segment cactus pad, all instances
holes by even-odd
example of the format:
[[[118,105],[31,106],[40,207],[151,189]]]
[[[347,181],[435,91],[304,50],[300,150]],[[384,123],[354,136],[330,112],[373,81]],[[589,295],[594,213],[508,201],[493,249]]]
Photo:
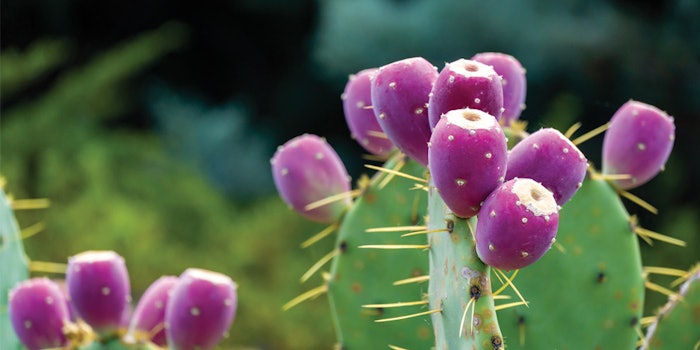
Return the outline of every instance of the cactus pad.
[[[328,287],[328,293],[337,330],[340,349],[381,349],[391,345],[419,349],[428,349],[434,342],[428,315],[390,322],[376,322],[377,321],[425,311],[421,306],[394,308],[367,308],[362,305],[420,301],[423,293],[427,292],[427,285],[417,283],[393,286],[394,281],[427,274],[427,252],[417,249],[385,250],[359,247],[368,245],[407,244],[425,244],[425,236],[399,237],[402,233],[392,232],[365,232],[369,229],[422,224],[426,206],[424,190],[412,190],[416,181],[396,176],[383,187],[383,181],[388,174],[378,173],[345,215],[337,239],[338,255],[333,259]],[[417,162],[410,160],[401,168],[401,172],[419,177],[423,175],[424,170]],[[399,162],[403,162],[404,156],[391,158],[384,166],[392,170]]]
[[[679,293],[671,296],[667,304],[661,308],[654,323],[649,326],[646,338],[640,350],[685,349],[698,349],[700,346],[700,264],[689,272],[689,277],[685,283],[679,288]]]
[[[1,189],[0,192],[0,277],[0,319],[0,337],[3,341],[3,345],[8,349],[19,349],[20,345],[19,341],[12,328],[8,312],[8,297],[10,289],[23,280],[27,279],[29,275],[28,268],[28,263],[21,240],[19,227],[15,218],[11,203],[9,199]]]

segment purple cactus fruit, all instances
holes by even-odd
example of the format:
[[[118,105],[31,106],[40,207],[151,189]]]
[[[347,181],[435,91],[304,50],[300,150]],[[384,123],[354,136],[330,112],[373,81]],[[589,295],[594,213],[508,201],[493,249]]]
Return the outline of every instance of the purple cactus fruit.
[[[586,157],[571,141],[554,128],[545,128],[532,133],[513,147],[509,153],[507,165],[506,180],[517,178],[530,178],[540,183],[552,192],[558,205],[562,206],[573,196],[581,185],[586,173],[588,165]]]
[[[477,61],[462,59],[446,64],[439,75],[430,94],[428,111],[431,129],[435,127],[442,115],[451,110],[469,108],[481,110],[499,119],[503,110],[503,89],[500,77],[493,68]]]
[[[394,147],[391,141],[387,137],[377,136],[383,133],[371,105],[371,76],[378,70],[375,68],[360,71],[356,74],[350,76],[342,96],[343,108],[346,122],[351,132],[351,136],[366,150],[372,154],[384,157],[388,156]]]
[[[165,316],[168,344],[171,350],[190,350],[197,349],[204,350],[213,348],[227,333],[233,321],[237,307],[237,285],[227,276],[220,273],[194,268],[190,268],[183,272],[174,287],[167,303]]]
[[[485,201],[479,215],[475,233],[477,254],[483,262],[493,267],[504,270],[511,270],[523,268],[533,263],[543,256],[553,243],[556,235],[558,224],[558,207],[552,193],[543,186],[532,179],[522,178],[516,178],[506,182],[491,193]]]
[[[12,326],[20,341],[30,350],[52,348],[62,348],[68,343],[63,331],[64,324],[69,323],[69,313],[67,301],[59,286],[47,278],[33,278],[19,283],[9,293],[8,311]]]
[[[73,306],[70,302],[70,298],[68,294],[67,287],[66,282],[65,284],[65,279],[53,279],[52,281],[57,284],[59,288],[63,294],[66,301],[67,301],[68,307],[68,311],[69,319],[72,323],[73,322],[77,320],[77,316]]]
[[[78,316],[87,323],[98,333],[102,335],[108,335],[116,332],[124,325],[125,313],[129,312],[131,298],[129,276],[123,257],[112,251],[86,251],[73,256],[68,259],[68,265],[66,273],[66,282],[70,300]]]
[[[165,308],[169,298],[169,294],[178,280],[177,276],[162,276],[151,284],[145,291],[135,309],[129,325],[128,336],[136,340],[148,340],[154,344],[165,347],[167,345],[164,325],[165,323]]]
[[[525,107],[526,87],[526,81],[525,70],[517,59],[510,55],[502,53],[492,52],[484,52],[473,56],[472,60],[477,61],[490,66],[502,77],[503,97],[503,112],[499,120],[501,124],[507,126],[513,121],[518,119],[522,111]]]
[[[325,198],[350,191],[350,178],[340,158],[330,145],[321,137],[310,134],[304,134],[290,140],[278,148],[271,161],[274,182],[281,197],[291,208],[304,217],[310,220],[327,223],[333,222],[339,218],[344,211],[351,203],[351,198],[347,197],[311,210],[306,210],[307,205]]]
[[[438,75],[437,68],[423,58],[414,57],[391,63],[379,68],[372,78],[371,91],[371,99],[374,112],[382,129],[398,149],[424,166],[428,165],[428,154],[427,145],[432,131],[429,124],[427,107],[430,93],[434,82]]]
[[[503,183],[506,170],[507,154],[506,138],[495,117],[483,111],[467,108],[447,112],[436,126],[430,139],[429,156],[429,166],[431,178],[448,208],[460,217],[467,218],[477,214],[480,210],[481,202],[498,186]]]
[[[605,134],[603,142],[603,150],[602,169],[604,174],[621,174],[629,175],[630,179],[618,179],[613,182],[621,189],[628,190],[639,186],[649,181],[662,170],[671,153],[675,138],[675,127],[673,118],[663,111],[651,105],[631,100],[622,105],[611,119],[609,127]]]

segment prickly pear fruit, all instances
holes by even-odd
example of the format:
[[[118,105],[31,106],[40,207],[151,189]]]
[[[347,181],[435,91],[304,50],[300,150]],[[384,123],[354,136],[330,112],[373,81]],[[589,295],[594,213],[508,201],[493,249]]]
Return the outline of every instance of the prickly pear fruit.
[[[379,68],[372,78],[371,99],[374,112],[381,127],[397,148],[426,167],[428,162],[427,147],[431,132],[429,124],[427,107],[430,92],[437,76],[437,68],[423,58],[415,57],[394,62]]]
[[[513,147],[509,153],[505,180],[516,178],[530,178],[540,183],[552,192],[558,205],[561,206],[571,198],[581,186],[586,174],[588,165],[586,157],[571,141],[554,128],[545,128],[532,133]]]
[[[604,174],[630,175],[630,179],[619,179],[613,181],[618,187],[625,190],[637,187],[647,182],[663,169],[673,147],[675,136],[675,127],[673,118],[663,111],[651,105],[631,100],[622,105],[611,119],[609,127],[605,134],[603,142],[603,150],[602,169]]]
[[[430,139],[429,156],[429,166],[432,180],[449,209],[456,215],[463,218],[467,218],[477,214],[480,210],[481,202],[488,196],[490,192],[503,183],[506,171],[507,153],[506,138],[495,117],[483,111],[468,108],[448,111],[436,126]]]
[[[304,134],[290,140],[278,148],[271,161],[274,182],[282,199],[298,213],[309,220],[328,223],[336,221],[347,207],[352,203],[349,196],[345,198],[317,208],[307,210],[306,206],[319,200],[335,195],[350,191],[350,178],[339,156],[323,138],[310,134]]]
[[[392,143],[388,138],[377,135],[383,133],[371,105],[371,75],[375,73],[377,68],[363,70],[355,74],[350,76],[342,95],[343,109],[346,122],[351,132],[351,137],[357,141],[364,149],[373,154],[384,157],[388,156],[394,147]]]
[[[477,61],[462,59],[447,64],[439,74],[430,94],[428,111],[431,129],[435,127],[442,115],[451,110],[469,108],[481,110],[492,115],[498,120],[502,114],[503,104],[503,89],[500,77],[493,68]]]
[[[57,284],[47,278],[34,278],[20,283],[9,292],[9,313],[12,325],[21,342],[30,350],[52,348],[62,348],[68,344],[62,330],[65,323],[69,322],[68,304],[63,293]]]
[[[471,59],[490,66],[502,77],[503,99],[503,112],[498,121],[503,125],[508,126],[513,121],[518,119],[522,111],[525,107],[526,87],[526,81],[525,70],[517,59],[510,55],[502,53],[492,52],[485,52],[474,55]]]
[[[176,276],[162,276],[151,284],[146,290],[139,301],[133,313],[130,323],[127,335],[131,338],[138,341],[149,341],[160,346],[167,346],[164,326],[165,318],[165,309],[170,293],[178,279]]]
[[[66,282],[70,301],[79,317],[89,324],[98,334],[108,335],[117,331],[123,323],[124,316],[129,310],[131,298],[130,293],[130,285],[128,273],[123,257],[112,251],[86,251],[73,256],[68,259],[68,265],[66,273]]]
[[[165,317],[165,325],[168,344],[172,350],[196,349],[205,350],[213,348],[227,333],[233,321],[237,305],[237,285],[227,276],[220,273],[194,268],[189,268],[182,273],[174,287],[166,306]]]
[[[475,236],[477,254],[487,265],[504,270],[511,270],[523,268],[533,263],[543,256],[553,243],[556,235],[558,224],[558,207],[551,192],[534,180],[525,178],[517,178],[508,181],[492,192],[484,202],[477,224]]]

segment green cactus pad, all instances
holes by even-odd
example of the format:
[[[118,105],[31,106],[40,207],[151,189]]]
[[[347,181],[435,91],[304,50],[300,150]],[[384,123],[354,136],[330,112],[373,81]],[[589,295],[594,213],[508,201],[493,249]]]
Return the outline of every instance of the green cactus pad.
[[[363,305],[419,301],[427,290],[427,285],[415,283],[395,286],[394,281],[428,274],[428,253],[419,249],[403,249],[387,250],[358,247],[368,245],[385,245],[389,244],[414,245],[425,244],[425,236],[401,237],[402,232],[366,232],[367,229],[387,227],[418,225],[422,224],[426,206],[425,191],[414,188],[416,181],[396,176],[382,188],[382,180],[388,175],[381,173],[373,179],[343,218],[337,239],[338,255],[333,259],[328,287],[328,292],[337,331],[340,349],[386,349],[390,345],[415,349],[429,349],[434,342],[429,317],[425,316],[387,322],[375,321],[426,311],[428,306],[415,306],[391,308],[368,308]],[[409,159],[400,171],[421,178],[425,170],[417,163]],[[397,163],[403,161],[401,157],[394,157],[385,164],[385,168],[393,169]]]
[[[670,297],[668,303],[662,307],[658,314],[654,323],[649,326],[646,338],[640,350],[685,349],[696,349],[700,348],[700,264],[689,272],[690,276],[686,282],[679,288],[679,293]]]
[[[509,349],[634,349],[639,339],[639,322],[644,302],[644,284],[638,239],[632,230],[629,216],[614,189],[606,181],[587,178],[578,192],[561,210],[557,241],[554,246],[541,260],[521,270],[514,282],[530,306],[519,306],[499,311],[498,316]]]
[[[19,282],[28,278],[28,261],[21,240],[19,227],[15,218],[11,203],[9,199],[1,189],[0,191],[0,339],[2,339],[3,349],[20,349],[20,343],[15,334],[10,321],[7,307],[8,303],[9,291]]]
[[[495,309],[490,278],[490,268],[477,257],[474,241],[469,226],[475,227],[475,219],[470,221],[456,217],[450,213],[434,187],[431,186],[429,194],[429,231],[445,230],[442,232],[429,233],[430,254],[430,309],[441,309],[443,312],[433,314],[432,319],[436,342],[435,349],[504,349],[503,338],[500,331]]]

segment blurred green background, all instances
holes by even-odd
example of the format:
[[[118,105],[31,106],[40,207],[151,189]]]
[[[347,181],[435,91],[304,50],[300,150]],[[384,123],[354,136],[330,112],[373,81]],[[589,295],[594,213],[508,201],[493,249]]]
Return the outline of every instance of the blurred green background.
[[[657,105],[675,117],[677,130],[675,150],[663,174],[634,192],[660,208],[656,216],[630,205],[644,227],[686,240],[688,247],[680,248],[657,242],[652,249],[642,244],[645,264],[687,269],[700,259],[700,158],[696,152],[700,121],[700,6],[698,1],[542,0],[525,1],[417,0],[238,0],[201,2],[165,1],[4,0],[0,4],[0,173],[8,179],[7,190],[17,198],[50,198],[51,208],[17,213],[23,228],[42,223],[46,229],[24,242],[32,260],[62,262],[69,256],[87,249],[114,249],[127,259],[135,299],[159,275],[178,274],[191,265],[226,273],[239,283],[240,302],[237,319],[222,349],[329,349],[335,341],[325,297],[282,313],[281,305],[295,296],[322,283],[320,276],[300,285],[299,276],[332,248],[331,238],[303,251],[298,244],[324,227],[303,221],[285,207],[274,191],[268,162],[278,144],[304,132],[323,134],[340,153],[355,180],[362,171],[361,148],[353,143],[345,126],[339,97],[348,74],[409,56],[423,56],[437,66],[484,51],[502,51],[516,56],[528,70],[527,108],[522,115],[531,130],[550,125],[563,130],[581,120],[584,132],[604,123],[629,98]],[[592,162],[600,165],[600,136],[581,146]],[[653,294],[647,302],[648,314],[665,299]]]

